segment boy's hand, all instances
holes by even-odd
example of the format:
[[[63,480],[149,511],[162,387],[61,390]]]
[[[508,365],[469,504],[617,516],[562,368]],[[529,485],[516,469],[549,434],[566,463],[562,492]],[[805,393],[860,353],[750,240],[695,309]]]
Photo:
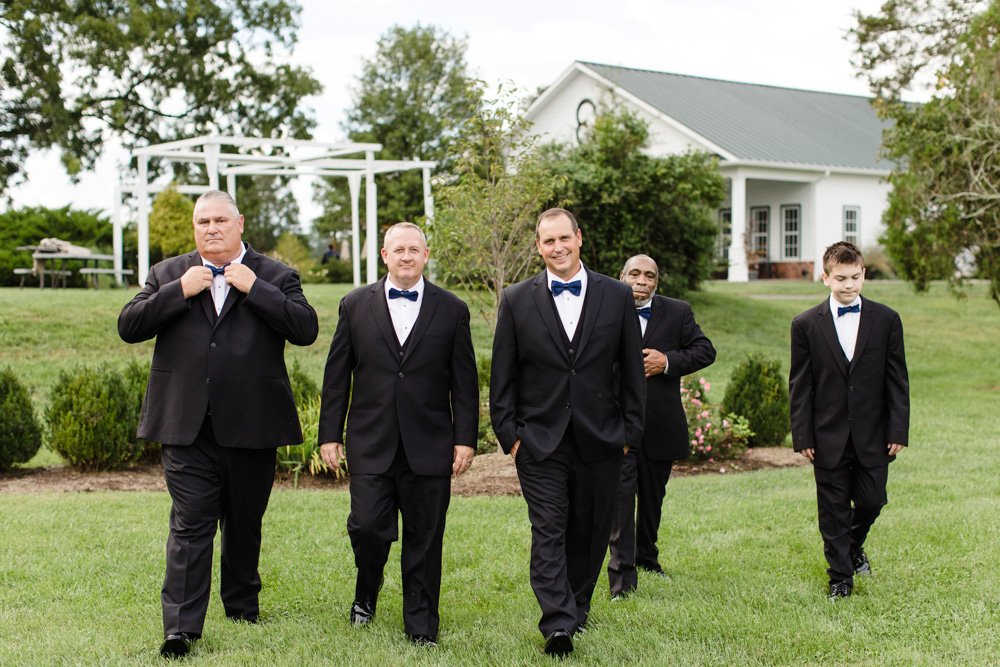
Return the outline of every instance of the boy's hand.
[[[902,451],[906,446],[900,443],[888,443],[888,453],[890,456],[894,456]]]
[[[805,457],[810,461],[814,461],[814,448],[807,448],[800,451],[800,454]]]

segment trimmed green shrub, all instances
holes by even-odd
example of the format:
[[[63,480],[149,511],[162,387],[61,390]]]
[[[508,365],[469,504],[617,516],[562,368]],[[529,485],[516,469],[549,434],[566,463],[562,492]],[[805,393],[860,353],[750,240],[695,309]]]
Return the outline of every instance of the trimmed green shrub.
[[[41,429],[35,415],[29,392],[9,367],[0,371],[0,472],[7,471],[14,464],[27,462],[36,454],[42,443]]]
[[[767,358],[759,353],[750,353],[733,371],[723,402],[724,411],[746,417],[754,434],[750,441],[750,446],[781,446],[790,432],[789,400],[786,379],[782,374],[780,361]]]
[[[132,398],[133,414],[130,418],[131,432],[130,441],[140,444],[143,450],[139,460],[149,463],[159,462],[161,458],[161,443],[139,439],[136,436],[142,406],[148,384],[149,372],[149,365],[134,359],[128,362],[122,373],[122,379],[129,394]]]
[[[293,484],[297,485],[299,476],[304,473],[314,476],[322,474],[332,474],[337,480],[347,475],[345,462],[335,469],[330,469],[322,459],[318,445],[318,432],[321,404],[321,399],[318,392],[299,407],[299,416],[303,433],[303,442],[299,444],[279,447],[277,451],[276,464],[278,471],[290,473],[293,478]]]
[[[49,448],[73,466],[82,470],[110,470],[122,468],[135,461],[143,454],[143,445],[135,439],[135,398],[119,372],[107,366],[96,367],[77,367],[68,371],[62,371],[52,390],[49,405],[45,413]]]
[[[301,366],[296,358],[288,370],[288,375],[292,390],[295,403],[300,413],[300,416],[305,407],[314,399],[319,396],[321,392],[318,384]]]

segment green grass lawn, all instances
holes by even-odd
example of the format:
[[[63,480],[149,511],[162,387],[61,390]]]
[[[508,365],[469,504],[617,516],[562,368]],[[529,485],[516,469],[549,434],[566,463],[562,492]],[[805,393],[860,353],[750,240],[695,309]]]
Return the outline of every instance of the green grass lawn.
[[[670,483],[661,533],[662,559],[673,579],[642,577],[636,595],[612,604],[602,575],[588,631],[571,659],[576,664],[836,665],[983,665],[1000,663],[1000,337],[1000,310],[975,286],[969,299],[956,302],[940,285],[921,297],[901,283],[869,282],[864,294],[899,309],[906,331],[913,409],[910,447],[890,469],[889,504],[873,530],[868,549],[876,575],[858,582],[854,596],[834,606],[825,599],[825,576],[811,473],[805,468],[675,479]],[[204,636],[189,663],[210,665],[397,664],[500,665],[547,664],[536,628],[538,612],[528,581],[528,523],[521,498],[453,498],[445,541],[441,645],[433,650],[411,648],[402,633],[398,547],[394,548],[375,626],[355,631],[345,620],[353,591],[352,558],[345,527],[349,499],[344,491],[275,491],[266,519],[262,566],[262,626],[232,625],[225,620],[215,585]],[[0,494],[0,665],[101,664],[158,664],[159,608],[169,501],[164,493]],[[0,289],[0,366],[12,365],[42,405],[59,369],[73,363],[149,357],[151,346],[128,346],[118,341],[114,318],[131,291],[107,291]],[[790,317],[825,297],[821,285],[759,281],[745,286],[716,283],[691,298],[699,322],[720,351],[717,363],[703,374],[714,384],[709,398],[720,401],[729,373],[745,352],[758,349],[787,363]],[[307,286],[306,293],[320,314],[321,338],[310,348],[291,348],[289,354],[319,379],[343,286]],[[488,354],[489,328],[473,317],[477,349]]]

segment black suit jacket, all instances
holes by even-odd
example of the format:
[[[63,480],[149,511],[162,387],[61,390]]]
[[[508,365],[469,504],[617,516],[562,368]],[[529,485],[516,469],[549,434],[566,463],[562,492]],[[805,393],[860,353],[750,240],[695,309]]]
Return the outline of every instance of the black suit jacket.
[[[860,463],[866,467],[882,466],[895,458],[888,455],[887,446],[890,441],[907,445],[909,417],[909,392],[901,319],[895,311],[879,303],[863,298],[854,358],[848,363],[839,342],[828,299],[796,317],[791,325],[790,408],[794,450],[814,449],[814,464],[821,468],[832,468],[840,461],[850,436]]]
[[[477,370],[469,323],[469,309],[462,300],[426,280],[419,315],[401,353],[387,305],[383,280],[354,290],[341,300],[338,323],[330,348],[324,376],[319,442],[344,442],[349,470],[354,474],[382,474],[389,470],[401,441],[411,470],[422,475],[451,475],[454,445],[477,446],[479,407]]]
[[[655,349],[665,354],[668,362],[667,372],[647,378],[647,393],[644,435],[640,448],[641,454],[650,460],[661,461],[686,459],[690,452],[686,415],[682,405],[680,389],[681,378],[711,365],[716,357],[716,350],[697,324],[690,305],[684,301],[661,296],[653,296],[650,315],[642,341],[642,347]]]
[[[143,439],[184,446],[193,442],[210,408],[216,438],[220,446],[259,449],[298,443],[303,439],[284,361],[284,342],[309,346],[318,336],[318,317],[303,295],[297,273],[286,265],[259,254],[248,246],[243,261],[258,277],[247,295],[231,287],[221,314],[217,316],[209,289],[185,300],[180,279],[190,267],[203,265],[197,250],[160,262],[151,268],[144,287],[122,310],[117,325],[122,340],[133,343],[157,337],[137,435]]]
[[[620,453],[625,443],[638,443],[642,436],[646,388],[641,352],[641,337],[630,289],[624,283],[587,270],[586,304],[576,351],[571,359],[546,280],[546,271],[503,290],[494,339],[490,391],[492,426],[505,453],[519,440],[535,459],[541,460],[553,453],[570,424],[581,459],[594,462]]]

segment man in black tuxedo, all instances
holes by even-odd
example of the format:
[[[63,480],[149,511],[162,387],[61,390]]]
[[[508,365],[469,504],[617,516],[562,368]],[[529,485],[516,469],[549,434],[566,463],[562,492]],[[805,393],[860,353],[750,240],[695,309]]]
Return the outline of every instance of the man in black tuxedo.
[[[351,292],[341,300],[339,318],[325,369],[319,436],[322,458],[333,467],[346,458],[350,475],[351,508],[347,523],[357,569],[355,597],[350,612],[350,622],[357,626],[369,624],[373,619],[391,543],[398,538],[398,513],[403,517],[402,572],[404,630],[415,645],[435,646],[438,638],[442,548],[446,514],[450,499],[450,476],[462,474],[471,466],[478,432],[478,380],[467,305],[456,296],[426,280],[421,273],[430,255],[423,232],[413,223],[398,223],[386,231],[381,255],[389,274],[382,280]]]
[[[259,254],[241,240],[245,220],[230,195],[217,190],[204,193],[195,204],[193,222],[196,251],[162,261],[151,268],[143,290],[124,307],[117,322],[121,339],[131,344],[157,337],[137,435],[141,438],[162,443],[162,462],[172,503],[162,604],[165,640],[160,653],[172,658],[188,653],[191,642],[201,636],[210,593],[213,542],[218,524],[222,532],[221,593],[226,615],[233,620],[257,622],[261,582],[258,572],[262,520],[273,484],[276,447],[301,442],[302,436],[284,360],[284,344],[310,345],[318,335],[317,315],[304,297],[297,273],[286,265]]]
[[[908,443],[909,395],[902,326],[899,314],[886,306],[859,296],[864,282],[864,261],[861,253],[852,243],[838,242],[826,249],[823,259],[823,282],[832,291],[829,298],[796,317],[791,325],[790,408],[794,449],[813,462],[817,491],[819,525],[828,566],[830,599],[835,601],[851,595],[855,577],[869,574],[872,568],[862,545],[886,501],[887,466]]]
[[[608,574],[612,598],[617,599],[634,591],[638,584],[637,568],[666,577],[658,559],[657,539],[663,501],[673,462],[687,458],[690,452],[686,415],[682,405],[680,389],[681,378],[711,365],[717,353],[696,322],[690,305],[684,301],[655,295],[658,279],[658,267],[653,259],[645,255],[636,255],[627,261],[620,276],[621,280],[631,287],[635,306],[635,315],[642,329],[642,349],[647,386],[646,410],[643,440],[627,452],[623,460],[618,492],[618,511],[611,535]]]
[[[542,613],[539,625],[548,655],[564,656],[573,651],[572,635],[585,629],[593,591],[603,563],[615,509],[616,490],[624,447],[641,440],[646,385],[641,354],[641,338],[630,289],[619,281],[590,271],[580,261],[582,235],[574,216],[564,209],[551,209],[541,214],[536,227],[536,245],[547,269],[535,276],[505,289],[501,299],[493,348],[490,394],[491,421],[501,447],[514,458],[523,495],[527,503],[532,531],[530,579]]]

